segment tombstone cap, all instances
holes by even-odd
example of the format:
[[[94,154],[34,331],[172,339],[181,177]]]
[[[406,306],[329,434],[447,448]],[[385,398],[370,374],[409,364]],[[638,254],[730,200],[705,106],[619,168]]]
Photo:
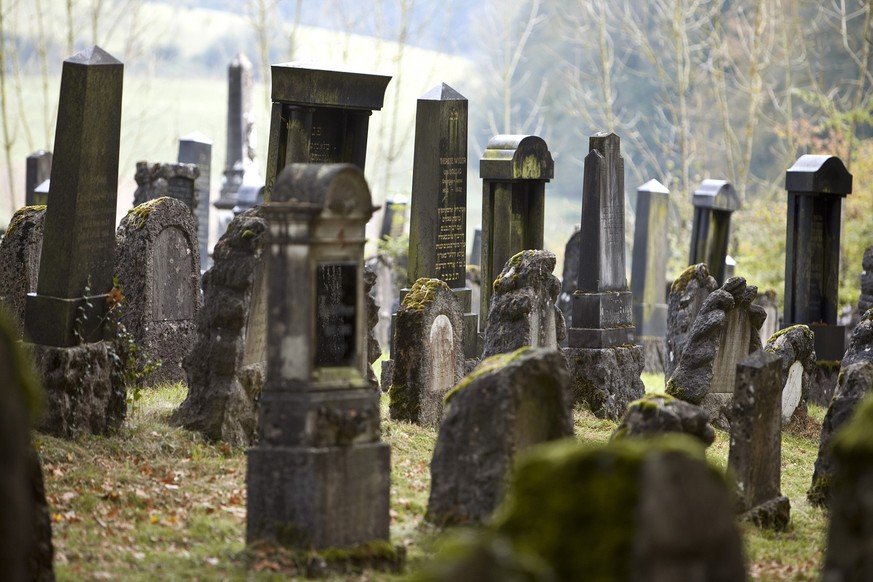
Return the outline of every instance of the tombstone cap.
[[[846,195],[852,192],[853,176],[848,171],[839,157],[827,155],[802,155],[786,173],[786,190],[792,192],[804,192]]]
[[[329,214],[346,218],[362,218],[368,221],[375,209],[372,205],[371,195],[362,170],[354,164],[344,163],[340,164],[288,164],[278,176],[272,195],[271,201],[275,203],[286,203],[292,207],[298,205],[302,208],[319,208],[322,215]]]
[[[94,46],[83,50],[65,60],[64,63],[87,65],[122,65],[122,63],[107,52],[95,44]]]
[[[741,209],[741,204],[737,193],[734,187],[728,182],[724,180],[704,179],[694,193],[693,198],[693,206],[700,208],[710,208],[716,210],[735,211]]]
[[[540,137],[533,135],[495,135],[489,141],[480,163],[480,178],[503,180],[525,179],[548,180],[554,178],[554,163],[545,141]]]
[[[372,73],[368,73],[339,67],[331,67],[296,61],[272,65],[272,101],[319,107],[370,110],[379,110],[383,107],[384,94],[391,77]]]
[[[638,192],[647,192],[661,194],[669,194],[669,189],[656,179],[651,179],[644,184],[638,187]]]
[[[440,84],[432,88],[419,98],[419,100],[432,100],[436,101],[459,100],[467,101],[467,98],[462,95],[457,91],[445,83],[440,83]]]

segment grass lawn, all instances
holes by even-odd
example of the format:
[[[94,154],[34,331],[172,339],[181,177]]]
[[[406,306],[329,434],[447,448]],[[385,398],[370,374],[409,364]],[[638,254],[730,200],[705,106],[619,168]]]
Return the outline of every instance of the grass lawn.
[[[60,580],[284,580],[293,575],[294,556],[246,552],[244,543],[246,507],[245,450],[203,441],[198,434],[168,426],[167,417],[184,398],[186,387],[177,384],[147,391],[121,431],[110,437],[87,436],[71,442],[39,434],[34,439],[42,458],[52,519],[56,571]],[[752,579],[769,580],[817,580],[822,562],[827,515],[806,503],[805,490],[809,485],[818,444],[814,423],[820,423],[825,411],[812,407],[813,426],[790,429],[783,434],[783,493],[790,497],[793,508],[788,532],[771,533],[743,527]],[[391,527],[392,543],[407,547],[407,572],[428,559],[436,531],[423,521],[429,490],[429,463],[437,431],[388,419],[387,398],[383,395],[382,422],[384,440],[392,446]],[[595,418],[584,409],[574,411],[576,438],[583,443],[601,443],[607,441],[616,423]],[[725,467],[728,451],[728,435],[717,430],[717,439],[707,455],[716,466]],[[385,573],[365,572],[358,580],[395,580],[403,577]]]

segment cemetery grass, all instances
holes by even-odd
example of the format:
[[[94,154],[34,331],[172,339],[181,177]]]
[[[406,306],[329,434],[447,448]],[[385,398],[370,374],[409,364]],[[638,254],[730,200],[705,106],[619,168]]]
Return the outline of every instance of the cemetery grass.
[[[145,391],[122,430],[108,437],[84,436],[70,442],[36,433],[35,443],[42,459],[53,530],[56,570],[59,580],[284,580],[294,575],[294,562],[302,558],[284,553],[245,552],[245,450],[203,440],[198,434],[169,426],[167,418],[185,397],[185,386],[173,385]],[[812,429],[783,432],[782,488],[793,504],[788,532],[770,533],[743,526],[751,579],[768,580],[818,580],[826,531],[826,514],[808,504],[805,497],[819,443],[814,424],[822,421],[824,409],[811,407]],[[429,464],[437,434],[435,430],[388,419],[386,397],[382,395],[383,439],[391,445],[392,465],[391,506],[391,543],[407,548],[407,573],[420,567],[432,555],[437,532],[423,520],[430,486]],[[605,443],[616,426],[579,407],[574,412],[575,436],[581,443]],[[717,439],[706,455],[713,464],[724,469],[728,452],[728,434],[717,430]],[[360,580],[399,580],[403,576],[367,571]],[[647,390],[654,390],[661,379],[647,378]]]

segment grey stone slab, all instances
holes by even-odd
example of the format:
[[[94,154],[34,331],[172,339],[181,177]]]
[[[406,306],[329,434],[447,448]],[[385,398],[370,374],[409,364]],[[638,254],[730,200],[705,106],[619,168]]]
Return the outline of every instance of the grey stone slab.
[[[653,179],[637,188],[637,198],[631,278],[631,289],[634,299],[634,323],[637,336],[666,337],[666,299],[665,292],[667,259],[670,253],[667,236],[669,221],[669,190],[659,182]]]
[[[212,140],[197,131],[179,138],[179,145],[177,159],[179,163],[196,165],[200,173],[195,181],[195,187],[198,194],[198,200],[194,210],[198,224],[198,245],[200,260],[200,269],[205,272],[211,264],[209,258],[209,235],[211,200],[211,174]]]

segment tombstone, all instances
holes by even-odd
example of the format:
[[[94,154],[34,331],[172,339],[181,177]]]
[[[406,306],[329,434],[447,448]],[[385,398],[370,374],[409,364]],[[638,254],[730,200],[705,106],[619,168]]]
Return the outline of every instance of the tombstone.
[[[234,216],[238,215],[256,206],[260,206],[264,203],[265,187],[261,179],[249,180],[249,177],[254,176],[253,171],[247,174],[246,179],[240,187],[237,193],[236,205],[232,208]]]
[[[645,362],[644,372],[663,373],[665,368],[667,323],[667,308],[665,295],[667,259],[669,255],[668,239],[669,189],[653,178],[638,188],[631,279],[631,289],[633,296],[633,310],[637,341],[643,346]]]
[[[376,330],[379,320],[379,306],[375,300],[375,288],[377,280],[377,273],[366,264],[363,271],[367,337],[367,379],[373,389],[378,391],[379,387],[379,382],[371,365],[381,357],[382,351],[381,346],[376,336]]]
[[[731,400],[735,386],[736,366],[744,358],[762,348],[759,331],[765,316],[763,310],[753,304],[757,291],[756,287],[746,285],[745,278],[735,277],[713,292],[705,299],[692,326],[678,366],[667,381],[666,392],[670,395],[703,407],[709,414],[711,422],[719,428],[728,429],[730,425]]]
[[[490,139],[480,161],[480,177],[483,181],[481,261],[482,279],[487,283],[481,287],[479,329],[484,332],[492,293],[491,283],[497,278],[507,261],[522,250],[543,249],[543,234],[545,215],[545,184],[554,177],[554,163],[546,143],[541,137],[530,135],[497,135]]]
[[[704,301],[718,286],[704,263],[700,263],[689,267],[671,284],[668,300],[665,370],[665,379],[669,379],[678,366],[685,348],[688,342],[690,332]]]
[[[195,342],[196,336],[195,318],[200,307],[200,267],[196,220],[188,206],[179,199],[163,197],[139,205],[122,219],[116,238],[116,278],[125,296],[121,321],[145,357],[161,363],[160,367],[145,380],[150,384],[183,382],[187,379],[181,363]]]
[[[873,422],[873,400],[867,396],[860,404],[856,413],[834,440],[833,453],[835,466],[831,488],[830,515],[822,579],[858,582],[869,580],[873,574],[873,559],[869,550],[873,542],[869,525],[873,516],[873,509],[870,498],[871,468],[873,461],[870,427]],[[868,386],[873,384],[873,365],[869,361],[854,365],[859,368],[851,372],[852,376],[864,377]]]
[[[455,296],[445,283],[437,279],[422,279],[417,281],[406,295],[397,312],[394,325],[395,340],[394,369],[389,394],[389,411],[392,419],[438,428],[443,417],[445,396],[464,375],[463,330],[463,313]]]
[[[627,287],[625,265],[624,213],[625,209],[623,160],[620,154],[620,139],[616,134],[597,133],[589,139],[589,152],[585,160],[581,225],[580,254],[577,289],[572,298],[572,323],[567,333],[569,347],[565,350],[576,400],[584,402],[597,417],[619,420],[629,403],[642,397],[645,389],[640,377],[644,365],[642,348],[635,345],[631,294]]]
[[[28,206],[18,210],[13,216],[0,243],[0,301],[6,309],[17,333],[16,338],[20,340],[24,327],[26,294],[36,292],[37,281],[43,236],[45,213],[45,206]]]
[[[391,77],[347,69],[318,67],[300,61],[272,65],[272,109],[266,172],[265,200],[270,201],[271,193],[278,175],[285,166],[292,163],[353,163],[363,170],[365,165],[369,119],[373,110],[379,110],[383,107],[384,94]]]
[[[719,286],[727,280],[725,271],[730,229],[731,214],[742,207],[737,192],[731,184],[723,180],[705,179],[693,194],[694,215],[692,227],[689,265],[705,263]]]
[[[247,483],[247,542],[264,540],[304,549],[351,547],[372,541],[389,539],[389,510],[390,450],[380,439],[379,395],[367,382],[366,313],[363,288],[363,258],[366,224],[375,210],[361,169],[351,164],[290,164],[278,175],[269,205],[262,207],[269,226],[268,284],[268,370],[259,412],[259,445],[248,450]],[[313,309],[300,309],[300,305],[311,305]]]
[[[214,265],[202,277],[203,299],[196,320],[197,336],[183,364],[188,380],[188,395],[170,418],[171,424],[199,432],[210,440],[227,442],[233,446],[244,446],[256,443],[258,404],[265,378],[267,327],[265,255],[267,226],[259,207],[235,217],[214,248]]]
[[[470,253],[468,259],[468,266],[475,266],[480,267],[481,265],[482,231],[482,226],[478,226],[474,228],[473,239]]]
[[[563,269],[561,283],[561,292],[557,304],[564,316],[565,324],[568,329],[572,326],[572,307],[573,303],[572,298],[577,288],[578,273],[580,257],[581,231],[577,226],[565,247]],[[567,340],[566,337],[562,343],[562,347],[567,347]]]
[[[380,231],[380,239],[395,239],[401,237],[404,233],[406,229],[407,219],[408,197],[401,195],[395,195],[386,199],[382,220],[382,225]]]
[[[700,407],[665,394],[647,393],[644,397],[629,404],[626,412],[618,426],[611,436],[610,440],[626,438],[649,438],[670,433],[681,433],[694,437],[707,447],[715,441],[715,432],[709,421],[708,414]]]
[[[761,328],[760,332],[762,343],[766,343],[770,337],[783,327],[780,324],[779,303],[776,291],[771,288],[763,292],[759,292],[754,303],[762,308],[766,314],[766,318]]]
[[[463,524],[479,524],[487,520],[504,497],[505,484],[514,460],[523,449],[543,442],[571,436],[573,432],[571,405],[568,392],[568,377],[561,353],[554,349],[524,347],[512,353],[494,356],[485,360],[448,395],[446,415],[440,428],[431,463],[431,486],[426,519],[440,526]]]
[[[47,205],[48,200],[48,196],[50,188],[50,179],[46,179],[37,186],[34,190],[34,201],[38,205]]]
[[[737,364],[736,381],[732,406],[728,468],[736,478],[737,511],[741,520],[750,522],[760,527],[782,531],[787,527],[790,515],[789,499],[781,494],[781,478],[782,380],[781,361],[779,357],[763,350],[758,350]]]
[[[52,152],[44,150],[38,150],[27,157],[26,162],[26,179],[25,202],[25,206],[46,205],[46,200],[42,197],[37,195],[35,191],[38,186],[50,178],[52,162]]]
[[[782,424],[787,426],[798,407],[805,412],[812,381],[815,371],[815,356],[813,335],[808,326],[798,325],[780,331],[772,335],[767,341],[764,348],[768,352],[779,356],[782,364]]]
[[[811,486],[807,493],[808,500],[815,505],[826,506],[834,470],[831,443],[835,435],[848,421],[855,412],[859,403],[872,389],[870,366],[861,366],[861,364],[873,364],[873,311],[868,310],[854,330],[847,350],[840,367],[836,389],[830,402],[822,425],[819,449],[815,463]]]
[[[549,251],[537,250],[524,250],[511,257],[494,281],[492,297],[485,330],[483,359],[499,353],[509,353],[525,346],[557,349],[566,334],[562,314],[555,304],[561,284],[552,273],[556,262],[555,255]]]
[[[177,159],[180,164],[195,164],[200,173],[195,181],[195,189],[198,194],[199,199],[194,211],[198,225],[198,249],[200,260],[200,269],[202,273],[208,269],[211,263],[209,259],[209,227],[211,200],[211,163],[212,141],[200,132],[194,132],[180,137]]]
[[[869,246],[864,252],[862,265],[863,271],[861,278],[861,293],[859,299],[858,310],[860,314],[864,314],[868,309],[873,308],[873,246]]]
[[[837,325],[841,215],[842,199],[852,193],[852,177],[838,157],[824,155],[802,155],[786,173],[786,189],[788,193],[784,311],[783,325],[808,324],[815,335],[816,354],[819,360],[841,360],[845,350],[844,329]]]
[[[199,176],[199,168],[193,164],[171,163],[162,163],[148,164],[148,162],[141,161],[136,163],[136,173],[135,177],[138,187],[134,194],[134,206],[163,197],[169,197],[174,198],[185,204],[192,214],[199,204],[196,182]]]
[[[686,581],[733,582],[746,580],[742,538],[735,523],[729,491],[722,476],[707,464],[701,444],[683,434],[653,439],[621,439],[602,447],[583,447],[571,439],[543,445],[520,458],[506,487],[508,494],[495,519],[478,530],[453,532],[444,552],[438,553],[431,568],[426,565],[418,579],[427,582],[453,582],[459,580],[543,580]]]

